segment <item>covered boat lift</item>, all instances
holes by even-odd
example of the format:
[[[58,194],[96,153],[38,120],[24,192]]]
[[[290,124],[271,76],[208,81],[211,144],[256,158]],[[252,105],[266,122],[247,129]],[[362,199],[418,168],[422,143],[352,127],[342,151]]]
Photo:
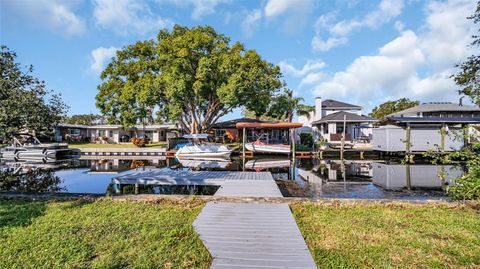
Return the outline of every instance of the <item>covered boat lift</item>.
[[[291,147],[290,155],[295,156],[295,134],[294,130],[303,126],[303,123],[258,123],[244,122],[240,122],[236,124],[236,129],[242,129],[242,155],[244,159],[246,156],[246,150],[245,146],[247,142],[246,140],[247,136],[246,133],[247,129],[267,129],[265,130],[272,129],[288,129],[290,138],[289,139],[289,144]]]

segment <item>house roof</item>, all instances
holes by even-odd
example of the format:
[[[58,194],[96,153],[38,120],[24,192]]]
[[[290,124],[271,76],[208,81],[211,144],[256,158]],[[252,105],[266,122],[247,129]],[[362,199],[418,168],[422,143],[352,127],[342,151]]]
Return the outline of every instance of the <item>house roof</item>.
[[[299,128],[303,126],[303,124],[301,123],[281,122],[283,123],[254,123],[240,122],[236,124],[236,128],[239,129],[243,128],[256,129],[282,129]]]
[[[329,122],[343,122],[345,117],[345,122],[355,122],[359,123],[370,122],[375,122],[379,121],[375,119],[367,116],[355,114],[343,111],[338,112],[327,115],[321,119],[313,122],[312,124],[326,123]]]
[[[66,128],[87,129],[94,129],[92,130],[99,129],[121,129],[124,127],[121,125],[92,125],[88,126],[86,125],[66,124],[58,124],[58,127]],[[160,124],[148,125],[149,124],[145,125],[145,130],[166,129],[175,129],[177,125],[171,124]],[[136,125],[132,127],[140,130],[144,128],[144,126],[142,125]]]
[[[244,118],[240,118],[222,122],[215,123],[212,127],[214,129],[219,129],[232,128],[232,129],[236,128],[236,124],[240,122],[253,123],[263,123],[268,121],[259,120],[251,118],[243,117]]]
[[[338,101],[331,99],[327,99],[323,101],[322,102],[322,108],[340,109],[341,108],[346,109],[344,108],[355,109],[361,109],[362,107],[360,106],[347,103]]]
[[[450,117],[452,118],[446,117],[388,117],[389,120],[394,121],[401,123],[467,123],[476,124],[480,123],[480,117]]]
[[[448,102],[432,102],[430,103],[426,103],[413,107],[388,115],[387,117],[400,117],[405,114],[414,114],[422,112],[444,112],[442,111],[449,112],[480,112],[480,106],[464,105],[456,104]]]

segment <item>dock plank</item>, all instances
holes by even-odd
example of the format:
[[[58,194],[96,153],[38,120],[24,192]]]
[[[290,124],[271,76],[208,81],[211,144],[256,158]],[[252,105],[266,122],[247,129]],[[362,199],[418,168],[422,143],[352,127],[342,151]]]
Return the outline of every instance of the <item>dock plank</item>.
[[[287,204],[265,204],[213,202],[208,202],[193,224],[203,242],[214,258],[211,268],[217,269],[222,268],[317,268]]]

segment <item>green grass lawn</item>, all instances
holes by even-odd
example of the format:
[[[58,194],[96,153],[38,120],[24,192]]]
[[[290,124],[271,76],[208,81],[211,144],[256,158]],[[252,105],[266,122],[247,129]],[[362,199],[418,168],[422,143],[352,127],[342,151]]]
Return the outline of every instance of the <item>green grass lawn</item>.
[[[138,147],[131,143],[125,144],[104,144],[84,143],[70,143],[68,148],[138,148]],[[166,148],[167,145],[166,142],[159,142],[155,143],[151,143],[146,145],[146,148],[156,148],[154,147],[162,148]]]
[[[385,205],[331,205],[308,203],[298,203],[291,206],[301,231],[319,268],[480,268],[480,211],[466,207],[449,208],[445,206]]]
[[[115,202],[105,199],[94,202],[82,200],[71,202],[40,202],[0,201],[0,268],[209,268],[211,261],[211,257],[192,227],[192,223],[204,204],[196,200],[179,202],[164,201],[154,205],[125,202]]]

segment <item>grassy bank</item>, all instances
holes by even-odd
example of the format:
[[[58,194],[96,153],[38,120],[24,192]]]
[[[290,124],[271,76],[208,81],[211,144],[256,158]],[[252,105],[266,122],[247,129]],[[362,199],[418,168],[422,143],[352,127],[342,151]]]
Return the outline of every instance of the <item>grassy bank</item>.
[[[70,143],[68,148],[138,148],[138,147],[131,143],[125,144],[105,144],[85,143]],[[145,147],[148,148],[166,148],[167,145],[166,142],[160,142],[156,143],[151,143],[146,145]]]
[[[480,211],[465,207],[448,208],[444,206],[386,205],[330,205],[306,203],[292,204],[292,209],[301,231],[319,268],[480,268]]]
[[[155,205],[149,205],[103,200],[95,202],[79,201],[71,202],[38,202],[0,201],[0,268],[144,268],[208,268],[211,261],[210,256],[193,229],[192,222],[203,206],[202,202],[196,201],[178,203],[165,201]]]

